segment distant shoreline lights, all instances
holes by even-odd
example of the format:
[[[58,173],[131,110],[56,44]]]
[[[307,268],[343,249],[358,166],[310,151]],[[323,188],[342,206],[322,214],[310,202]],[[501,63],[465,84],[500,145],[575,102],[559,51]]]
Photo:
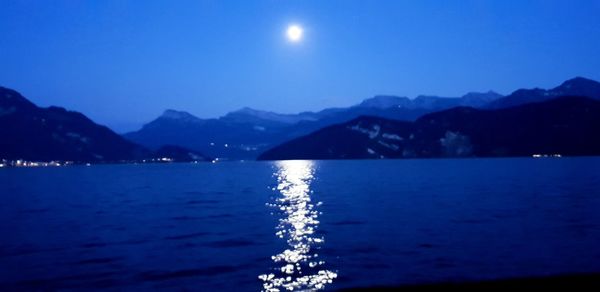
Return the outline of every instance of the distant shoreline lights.
[[[533,154],[532,157],[535,158],[560,158],[563,156],[560,154]]]

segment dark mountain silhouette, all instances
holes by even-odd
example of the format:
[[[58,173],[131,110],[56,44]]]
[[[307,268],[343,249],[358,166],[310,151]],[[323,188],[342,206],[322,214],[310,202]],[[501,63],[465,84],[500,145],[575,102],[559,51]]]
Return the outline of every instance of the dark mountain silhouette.
[[[331,108],[316,112],[304,112],[297,114],[282,114],[246,108],[229,113],[219,119],[200,119],[188,113],[169,110],[165,111],[160,117],[145,125],[138,131],[125,134],[125,138],[155,150],[165,144],[177,145],[197,149],[213,157],[236,159],[252,159],[270,147],[289,140],[312,132],[327,126],[348,121],[360,116],[367,115],[399,120],[412,121],[425,114],[435,111],[463,105],[481,106],[502,96],[491,91],[486,93],[471,93],[459,98],[445,98],[430,96],[421,96],[412,100],[405,97],[387,96],[377,96],[365,100],[357,105],[346,108]]]
[[[14,90],[0,87],[0,134],[3,138],[0,142],[0,157],[4,159],[19,159],[45,161],[56,160],[85,161],[110,161],[133,160],[148,156],[150,152],[144,148],[126,140],[106,127],[96,124],[81,113],[69,111],[59,107],[40,108],[30,102]]]
[[[504,108],[535,102],[540,102],[562,96],[583,96],[595,99],[600,99],[600,83],[596,81],[581,77],[577,77],[566,81],[557,87],[549,90],[537,88],[531,89],[520,89],[505,97],[496,100],[490,103],[488,107],[493,109]]]
[[[460,107],[426,115],[413,122],[396,121],[375,117],[360,117],[349,122],[328,127],[285,143],[267,151],[260,156],[260,160],[301,159],[353,159],[431,157],[477,157],[530,156],[534,154],[558,154],[571,156],[600,154],[600,107],[600,101],[582,97],[563,97],[539,103],[533,103],[511,108],[495,110],[484,110],[467,107]]]
[[[57,107],[40,108],[29,101],[16,91],[0,87],[0,136],[4,138],[0,139],[0,159],[14,160],[45,161],[106,162],[136,161],[161,157],[175,158],[177,160],[184,160],[184,154],[190,154],[205,160],[206,158],[197,152],[177,147],[167,147],[162,149],[157,153],[153,153],[146,148],[129,141],[104,126],[99,125],[80,113]]]
[[[96,124],[82,114],[57,107],[40,108],[11,89],[0,88],[0,134],[7,138],[0,143],[1,159],[100,161],[124,161],[156,158],[158,153],[153,152],[166,145],[170,145],[195,150],[185,150],[169,147],[160,151],[173,150],[172,155],[185,160],[185,153],[203,153],[208,157],[236,159],[252,159],[274,146],[314,132],[325,127],[347,122],[362,116],[368,116],[399,121],[411,122],[431,113],[458,107],[470,107],[484,109],[503,109],[511,106],[543,101],[566,95],[584,96],[600,100],[600,83],[579,77],[567,81],[552,90],[526,89],[518,90],[505,97],[491,91],[484,93],[469,93],[461,97],[419,96],[413,99],[402,97],[381,95],[367,99],[356,105],[344,108],[330,108],[316,112],[304,112],[297,114],[282,114],[247,108],[232,112],[216,119],[201,119],[183,111],[166,110],[160,117],[145,125],[138,131],[123,135],[130,141],[124,140],[106,127]],[[407,147],[405,156],[410,156],[411,147]],[[377,154],[387,156],[371,148]],[[424,153],[414,155],[428,157]]]
[[[226,157],[234,159],[241,159],[249,157],[255,157],[258,149],[264,150],[266,141],[286,141],[281,138],[277,140],[275,135],[280,135],[281,129],[288,126],[288,124],[274,121],[259,120],[258,122],[250,122],[225,119],[201,119],[184,112],[168,110],[159,117],[153,121],[143,126],[141,130],[125,134],[125,138],[153,149],[157,149],[164,145],[175,145],[198,150],[212,157]]]

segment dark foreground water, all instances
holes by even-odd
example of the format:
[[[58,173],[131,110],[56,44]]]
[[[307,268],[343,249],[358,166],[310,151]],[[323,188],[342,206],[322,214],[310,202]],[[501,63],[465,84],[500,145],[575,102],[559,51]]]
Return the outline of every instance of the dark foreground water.
[[[336,289],[350,287],[476,280],[575,273],[600,272],[600,158],[563,158],[559,159],[485,159],[449,160],[236,162],[212,164],[116,165],[24,169],[0,169],[0,290],[81,289],[145,290],[149,289],[223,291],[255,291],[287,287]]]

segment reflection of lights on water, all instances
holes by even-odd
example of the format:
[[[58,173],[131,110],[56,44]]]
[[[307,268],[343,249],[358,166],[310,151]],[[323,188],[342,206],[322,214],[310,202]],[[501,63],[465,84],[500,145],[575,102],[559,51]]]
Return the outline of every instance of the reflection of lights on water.
[[[325,262],[318,259],[319,254],[310,251],[312,247],[325,241],[322,237],[315,236],[315,230],[319,224],[318,217],[319,213],[315,210],[315,204],[311,203],[310,190],[310,184],[313,178],[314,166],[313,161],[282,161],[277,163],[278,170],[276,174],[278,181],[277,190],[282,194],[270,206],[278,208],[282,216],[276,229],[276,235],[287,240],[289,248],[278,254],[272,256],[272,260],[280,266],[272,273],[260,275],[259,277],[263,282],[264,291],[297,290],[317,290],[322,289],[337,277],[337,273],[327,270],[321,269]]]

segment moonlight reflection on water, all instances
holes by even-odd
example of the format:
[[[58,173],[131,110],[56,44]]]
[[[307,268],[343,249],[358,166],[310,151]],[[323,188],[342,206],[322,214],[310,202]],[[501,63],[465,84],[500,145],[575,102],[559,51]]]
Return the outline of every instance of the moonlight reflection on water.
[[[272,273],[259,275],[259,277],[263,282],[263,291],[298,290],[315,290],[322,289],[337,277],[337,273],[321,268],[326,263],[319,259],[319,255],[310,249],[321,243],[324,239],[315,235],[315,231],[319,223],[318,218],[319,212],[314,208],[321,203],[313,204],[311,200],[310,184],[313,178],[314,170],[314,161],[281,161],[276,163],[277,169],[276,175],[278,182],[277,189],[282,196],[276,198],[274,203],[268,205],[278,209],[281,216],[275,233],[279,238],[286,239],[289,248],[278,254],[272,256],[272,260],[278,265]]]

